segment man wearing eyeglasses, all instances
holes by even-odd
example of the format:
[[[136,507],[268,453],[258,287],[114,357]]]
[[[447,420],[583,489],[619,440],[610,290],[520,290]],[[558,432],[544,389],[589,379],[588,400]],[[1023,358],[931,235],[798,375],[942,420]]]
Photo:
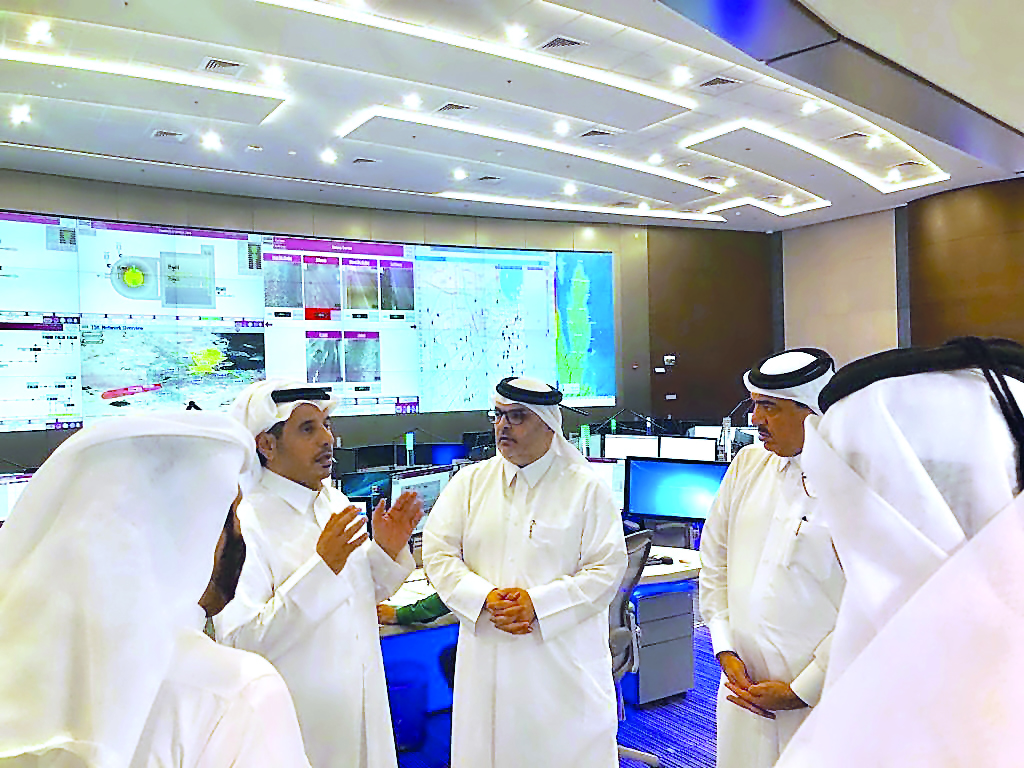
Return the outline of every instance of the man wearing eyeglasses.
[[[700,609],[710,629],[715,654],[724,674],[717,705],[717,768],[770,768],[821,695],[844,578],[828,531],[816,513],[817,505],[800,467],[806,421],[819,417],[818,395],[834,373],[834,361],[825,351],[810,348],[787,351],[764,360],[743,376],[753,404],[752,424],[757,427],[762,444],[742,448],[729,468],[707,518],[701,540]]]
[[[451,767],[456,768],[515,768],[553,766],[568,768],[613,768],[618,765],[616,741],[617,715],[608,644],[608,607],[625,571],[626,557],[621,520],[610,490],[590,469],[588,463],[561,433],[560,391],[527,377],[500,381],[492,398],[497,456],[459,472],[440,495],[430,514],[423,536],[423,559],[427,574],[442,600],[460,619],[453,710]]]

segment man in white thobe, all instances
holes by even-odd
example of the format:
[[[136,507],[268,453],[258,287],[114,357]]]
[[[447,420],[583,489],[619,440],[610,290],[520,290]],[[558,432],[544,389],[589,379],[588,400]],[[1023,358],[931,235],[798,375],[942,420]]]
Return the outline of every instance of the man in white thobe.
[[[442,600],[460,619],[453,705],[451,765],[455,768],[611,768],[618,765],[616,741],[617,713],[608,641],[608,607],[625,571],[626,556],[621,519],[610,491],[561,433],[560,393],[536,379],[503,379],[492,398],[496,444],[500,455],[458,472],[433,506],[424,532],[423,557],[426,572]]]
[[[308,768],[295,712],[283,680],[267,661],[255,655],[220,646],[202,634],[203,611],[196,602],[209,581],[222,600],[230,597],[232,567],[224,568],[218,536],[235,521],[232,501],[256,462],[250,436],[231,418],[217,413],[113,417],[86,428],[63,443],[35,474],[0,531],[0,702],[0,762],[7,768],[225,768]]]
[[[376,604],[394,594],[415,566],[406,544],[421,514],[421,501],[412,493],[403,494],[388,511],[382,502],[373,513],[373,541],[368,541],[360,511],[329,484],[334,442],[328,418],[336,403],[325,389],[277,379],[252,384],[236,399],[231,411],[253,434],[264,467],[257,483],[239,507],[239,519],[248,550],[236,597],[215,620],[218,639],[233,646],[262,654],[278,668],[291,690],[311,765],[315,768],[394,768],[397,763],[376,615]]]
[[[821,694],[828,660],[828,650],[844,583],[842,571],[801,470],[805,421],[816,418],[818,394],[834,372],[833,360],[821,350],[800,348],[769,358],[743,376],[753,403],[753,422],[763,443],[742,448],[729,468],[703,528],[701,541],[700,610],[710,629],[714,651],[724,674],[717,702],[717,768],[770,768]]]
[[[1013,343],[960,339],[936,350],[891,350],[841,368],[821,399],[827,414],[808,435],[805,467],[817,493],[848,580],[834,636],[832,658],[823,699],[778,762],[786,768],[920,766],[1015,768],[1021,764],[1019,696],[1013,685],[1024,669],[1024,497],[1021,493],[1024,452],[1024,349]]]

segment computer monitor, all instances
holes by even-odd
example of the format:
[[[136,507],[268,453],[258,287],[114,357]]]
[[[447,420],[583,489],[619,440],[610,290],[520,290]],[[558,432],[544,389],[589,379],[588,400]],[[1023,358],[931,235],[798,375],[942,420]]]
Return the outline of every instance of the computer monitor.
[[[412,533],[421,532],[426,523],[427,517],[434,504],[441,492],[447,484],[452,474],[452,466],[434,467],[397,473],[392,480],[392,499],[397,499],[402,492],[409,490],[417,492],[421,496],[423,507],[423,516]]]
[[[465,450],[465,458],[472,460],[481,460],[493,457],[496,451],[495,437],[493,429],[463,433],[463,446]]]
[[[371,510],[382,497],[390,500],[392,483],[391,472],[384,470],[368,470],[359,472],[341,474],[339,478],[339,487],[347,497],[365,497],[370,499]]]
[[[648,518],[684,521],[705,520],[728,466],[728,462],[708,462],[661,458],[628,458],[626,462],[625,487],[625,514],[635,518]]]
[[[697,460],[702,461],[716,461],[716,440],[707,438],[672,437],[662,436],[660,440],[660,457],[664,458]]]
[[[357,471],[371,468],[386,467],[405,464],[405,457],[406,453],[404,445],[388,444],[374,445],[360,446],[356,448],[355,468]]]
[[[619,511],[623,510],[624,499],[625,461],[617,459],[590,457],[588,459],[591,469],[611,487]]]
[[[696,425],[689,428],[686,433],[687,437],[714,439],[719,439],[722,431],[721,425]]]
[[[444,466],[451,465],[458,459],[466,459],[466,447],[461,443],[417,443],[414,447],[414,460],[416,465],[425,466]]]
[[[0,524],[4,522],[31,478],[31,473],[21,473],[19,474],[8,474],[0,475]]]
[[[604,449],[603,453],[605,458],[624,459],[631,456],[642,457],[657,457],[659,452],[659,440],[658,436],[609,434],[604,436]]]

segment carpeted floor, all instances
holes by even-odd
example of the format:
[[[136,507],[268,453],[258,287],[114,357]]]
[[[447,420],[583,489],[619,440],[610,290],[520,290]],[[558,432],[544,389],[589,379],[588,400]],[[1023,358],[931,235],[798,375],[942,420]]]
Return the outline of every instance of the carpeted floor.
[[[683,696],[678,696],[638,709],[627,707],[627,717],[619,727],[619,744],[655,754],[665,768],[715,768],[715,707],[720,668],[713,657],[709,632],[705,626],[697,626],[694,630],[695,688]],[[449,768],[450,714],[440,713],[429,718],[427,740],[423,748],[415,752],[399,753],[399,768]],[[639,768],[643,763],[631,760],[621,760],[621,768]]]

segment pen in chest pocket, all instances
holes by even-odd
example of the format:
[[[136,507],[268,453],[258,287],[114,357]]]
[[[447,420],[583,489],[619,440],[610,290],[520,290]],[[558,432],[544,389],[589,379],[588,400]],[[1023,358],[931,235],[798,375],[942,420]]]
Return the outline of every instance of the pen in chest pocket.
[[[807,522],[807,517],[802,515],[799,522],[795,532],[795,536],[799,535],[801,528],[804,522]]]

